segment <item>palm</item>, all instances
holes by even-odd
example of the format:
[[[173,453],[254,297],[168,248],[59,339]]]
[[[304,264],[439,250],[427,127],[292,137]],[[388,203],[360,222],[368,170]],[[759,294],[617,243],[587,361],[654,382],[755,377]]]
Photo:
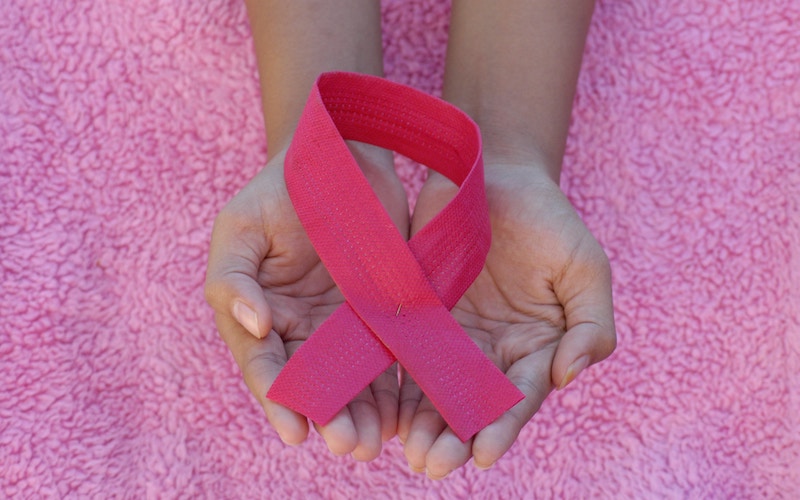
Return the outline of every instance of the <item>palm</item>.
[[[469,334],[504,372],[521,358],[542,350],[552,351],[566,328],[564,309],[553,285],[574,254],[595,249],[582,249],[583,245],[594,241],[582,236],[586,230],[560,190],[554,184],[526,178],[521,172],[512,170],[504,171],[495,166],[492,172],[495,176],[487,178],[487,194],[491,211],[493,242],[484,269],[453,310],[454,315]],[[541,358],[549,363],[542,372],[544,379],[539,382],[544,386],[550,385],[550,357]]]
[[[530,167],[493,165],[487,171],[486,183],[492,228],[492,245],[483,270],[451,312],[470,336],[486,354],[526,395],[526,399],[476,436],[474,443],[460,443],[434,412],[431,403],[423,396],[410,419],[408,410],[401,409],[401,433],[408,437],[406,452],[415,468],[450,470],[467,460],[471,454],[490,456],[492,462],[508,449],[522,426],[533,414],[554,386],[553,367],[556,352],[566,331],[582,321],[580,297],[585,295],[588,283],[604,282],[607,266],[603,252],[558,187],[539,170]],[[456,187],[439,175],[433,173],[421,192],[411,228],[418,231],[454,195]],[[404,388],[406,399],[417,388]]]
[[[264,295],[273,312],[272,329],[282,337],[290,354],[319,327],[322,322],[345,300],[319,258],[296,215],[283,180],[283,155],[279,155],[238,194],[243,210],[252,212],[243,216],[247,220],[260,221],[261,227],[257,230],[266,237],[260,252],[255,252],[252,257],[265,256],[258,266],[257,280],[263,289]],[[360,151],[353,150],[367,176],[395,222],[405,235],[408,222],[407,207],[404,193],[393,173],[376,165],[373,159]]]
[[[267,417],[286,442],[295,443],[302,441],[308,432],[306,418],[265,398],[267,391],[287,360],[336,308],[343,303],[343,297],[321,262],[297,217],[287,192],[283,176],[284,154],[279,154],[234,197],[217,218],[212,238],[206,294],[218,313],[216,317],[218,328],[242,370],[246,382],[267,413]],[[327,425],[317,427],[334,453],[351,453],[358,459],[373,459],[380,451],[380,442],[392,436],[396,432],[397,384],[396,372],[387,371],[357,397],[357,403],[345,408]],[[392,159],[388,152],[364,145],[351,145],[351,150],[366,176],[397,226],[406,237],[408,228],[408,210],[404,191],[393,169]],[[256,311],[258,331],[229,314],[231,295],[245,297]]]
[[[257,191],[262,192],[268,184],[274,195],[260,198],[259,216],[264,226],[263,232],[267,237],[268,252],[260,265],[257,280],[263,289],[265,297],[273,312],[272,328],[283,340],[289,355],[306,340],[344,299],[314,250],[294,210],[282,179],[282,168],[265,168],[254,180]],[[258,178],[263,175],[263,180]]]

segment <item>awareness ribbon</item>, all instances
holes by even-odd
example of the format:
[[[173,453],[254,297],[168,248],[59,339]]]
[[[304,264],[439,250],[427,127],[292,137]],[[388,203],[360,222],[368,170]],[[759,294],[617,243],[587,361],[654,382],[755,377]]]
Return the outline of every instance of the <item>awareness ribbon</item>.
[[[323,425],[397,359],[425,393],[458,437],[464,442],[525,397],[467,335],[449,312],[481,271],[490,245],[491,234],[484,185],[480,135],[476,123],[450,104],[409,87],[371,76],[339,72],[323,74],[315,83],[286,156],[284,174],[288,192],[299,219],[317,253],[346,300],[291,357],[271,387],[267,396]],[[354,140],[393,150],[445,175],[460,188],[456,195],[426,226],[406,242],[386,212],[344,142]]]

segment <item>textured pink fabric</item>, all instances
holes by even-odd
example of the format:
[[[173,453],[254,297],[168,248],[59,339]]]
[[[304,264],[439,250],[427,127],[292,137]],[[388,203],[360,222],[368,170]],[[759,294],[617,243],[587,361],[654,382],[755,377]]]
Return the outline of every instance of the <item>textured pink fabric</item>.
[[[716,0],[599,1],[588,40],[563,175],[563,187],[611,258],[620,343],[614,355],[547,400],[507,455],[487,473],[467,467],[436,483],[408,471],[399,442],[388,442],[380,458],[367,465],[331,455],[317,435],[300,447],[285,447],[266,423],[217,333],[201,291],[212,218],[264,163],[265,150],[255,65],[243,3],[238,0],[176,1],[3,0],[0,4],[0,497],[303,498],[793,498],[800,489],[800,279],[800,7],[799,1],[723,2]],[[441,89],[448,5],[438,1],[389,0],[384,2],[386,71],[389,78],[435,94]],[[398,172],[409,187],[418,189],[425,173],[402,159]]]
[[[323,74],[312,89],[286,157],[284,169],[287,189],[299,218],[312,243],[346,301],[290,359],[266,395],[324,425],[396,359],[421,388],[461,440],[465,441],[523,399],[524,395],[501,373],[448,313],[482,270],[490,246],[491,231],[484,187],[480,135],[475,123],[455,107],[410,87],[374,77],[341,72]],[[404,154],[447,176],[459,189],[453,200],[407,243],[386,212],[347,147],[345,139],[371,144]]]

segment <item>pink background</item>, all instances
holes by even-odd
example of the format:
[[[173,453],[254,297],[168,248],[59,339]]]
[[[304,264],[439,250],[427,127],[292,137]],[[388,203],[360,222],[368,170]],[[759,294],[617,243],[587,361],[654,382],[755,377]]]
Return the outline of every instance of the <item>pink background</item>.
[[[619,497],[790,498],[800,490],[800,8],[798,1],[600,1],[588,40],[562,185],[611,258],[619,339],[618,352],[546,402],[509,453],[488,473],[465,467],[439,483],[409,472],[397,441],[389,442],[379,460],[366,464],[331,456],[317,435],[296,449],[281,444],[243,385],[234,362],[216,332],[201,292],[211,223],[218,210],[264,164],[266,151],[249,27],[241,0],[181,1],[6,0],[0,10],[0,497],[41,497],[402,498]],[[449,6],[441,1],[384,1],[387,77],[435,93],[440,91]],[[419,168],[402,162],[398,170],[413,193],[425,176]]]

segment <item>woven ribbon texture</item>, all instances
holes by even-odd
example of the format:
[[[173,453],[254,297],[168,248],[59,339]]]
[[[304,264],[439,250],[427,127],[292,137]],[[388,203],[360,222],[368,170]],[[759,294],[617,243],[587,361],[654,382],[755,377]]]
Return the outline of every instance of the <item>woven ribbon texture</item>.
[[[449,312],[481,271],[490,245],[491,232],[484,188],[480,135],[477,126],[465,114],[445,102],[411,88],[371,76],[343,73],[324,73],[313,87],[286,158],[285,179],[294,208],[316,251],[346,300],[290,359],[270,389],[268,397],[324,425],[375,378],[397,360],[423,390],[461,440],[468,439],[522,399],[523,395],[494,365],[462,329]],[[445,175],[460,188],[447,206],[408,242],[397,230],[344,142],[354,140],[393,150]]]

